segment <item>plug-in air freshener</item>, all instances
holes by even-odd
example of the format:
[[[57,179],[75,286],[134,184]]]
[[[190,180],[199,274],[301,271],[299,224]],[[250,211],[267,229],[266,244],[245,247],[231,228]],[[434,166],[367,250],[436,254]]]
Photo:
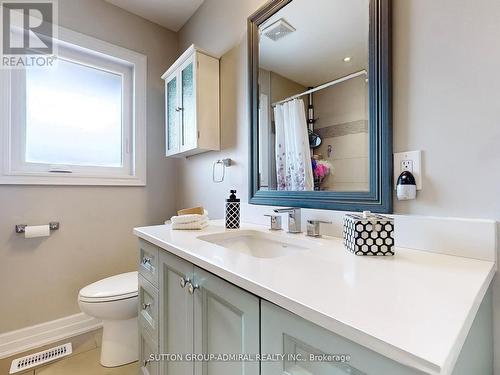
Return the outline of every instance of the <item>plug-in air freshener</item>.
[[[417,188],[415,179],[412,173],[408,171],[403,171],[399,177],[397,181],[397,196],[398,200],[411,200],[416,199],[416,192]]]

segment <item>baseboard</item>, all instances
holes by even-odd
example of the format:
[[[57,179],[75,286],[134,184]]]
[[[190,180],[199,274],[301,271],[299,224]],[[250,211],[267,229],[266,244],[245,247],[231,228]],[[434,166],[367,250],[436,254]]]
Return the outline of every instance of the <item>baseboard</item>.
[[[97,319],[81,313],[54,320],[21,329],[0,334],[0,359],[1,359],[55,342],[61,340],[98,329],[102,327],[102,322]]]

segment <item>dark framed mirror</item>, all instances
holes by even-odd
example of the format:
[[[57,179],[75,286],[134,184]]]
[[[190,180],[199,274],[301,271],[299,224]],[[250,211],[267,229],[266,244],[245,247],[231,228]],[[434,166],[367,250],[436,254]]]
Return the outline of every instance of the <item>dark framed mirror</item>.
[[[392,212],[392,128],[391,87],[391,0],[272,0],[248,18],[249,72],[249,107],[251,128],[250,141],[250,172],[249,203],[253,204],[356,211],[368,210],[384,213]]]

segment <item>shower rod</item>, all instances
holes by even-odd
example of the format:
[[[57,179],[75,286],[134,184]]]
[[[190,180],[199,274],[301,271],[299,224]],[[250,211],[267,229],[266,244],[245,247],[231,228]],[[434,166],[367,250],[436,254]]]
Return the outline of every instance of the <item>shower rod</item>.
[[[369,75],[365,69],[360,71],[356,72],[340,78],[323,84],[299,94],[294,95],[283,100],[273,103],[271,107],[275,107],[275,106],[303,96],[323,89],[337,84],[357,77],[363,75]]]

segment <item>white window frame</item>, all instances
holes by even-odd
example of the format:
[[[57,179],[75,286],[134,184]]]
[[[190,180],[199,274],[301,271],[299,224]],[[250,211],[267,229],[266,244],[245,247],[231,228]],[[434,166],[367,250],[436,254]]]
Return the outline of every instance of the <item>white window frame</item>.
[[[146,186],[146,105],[147,59],[145,55],[60,27],[58,34],[58,56],[62,59],[117,74],[122,77],[122,101],[123,105],[122,128],[122,167],[62,166],[64,165],[51,166],[47,164],[25,163],[25,105],[24,90],[19,91],[25,79],[24,70],[3,70],[0,74],[0,147],[0,184],[59,185],[111,185]]]

